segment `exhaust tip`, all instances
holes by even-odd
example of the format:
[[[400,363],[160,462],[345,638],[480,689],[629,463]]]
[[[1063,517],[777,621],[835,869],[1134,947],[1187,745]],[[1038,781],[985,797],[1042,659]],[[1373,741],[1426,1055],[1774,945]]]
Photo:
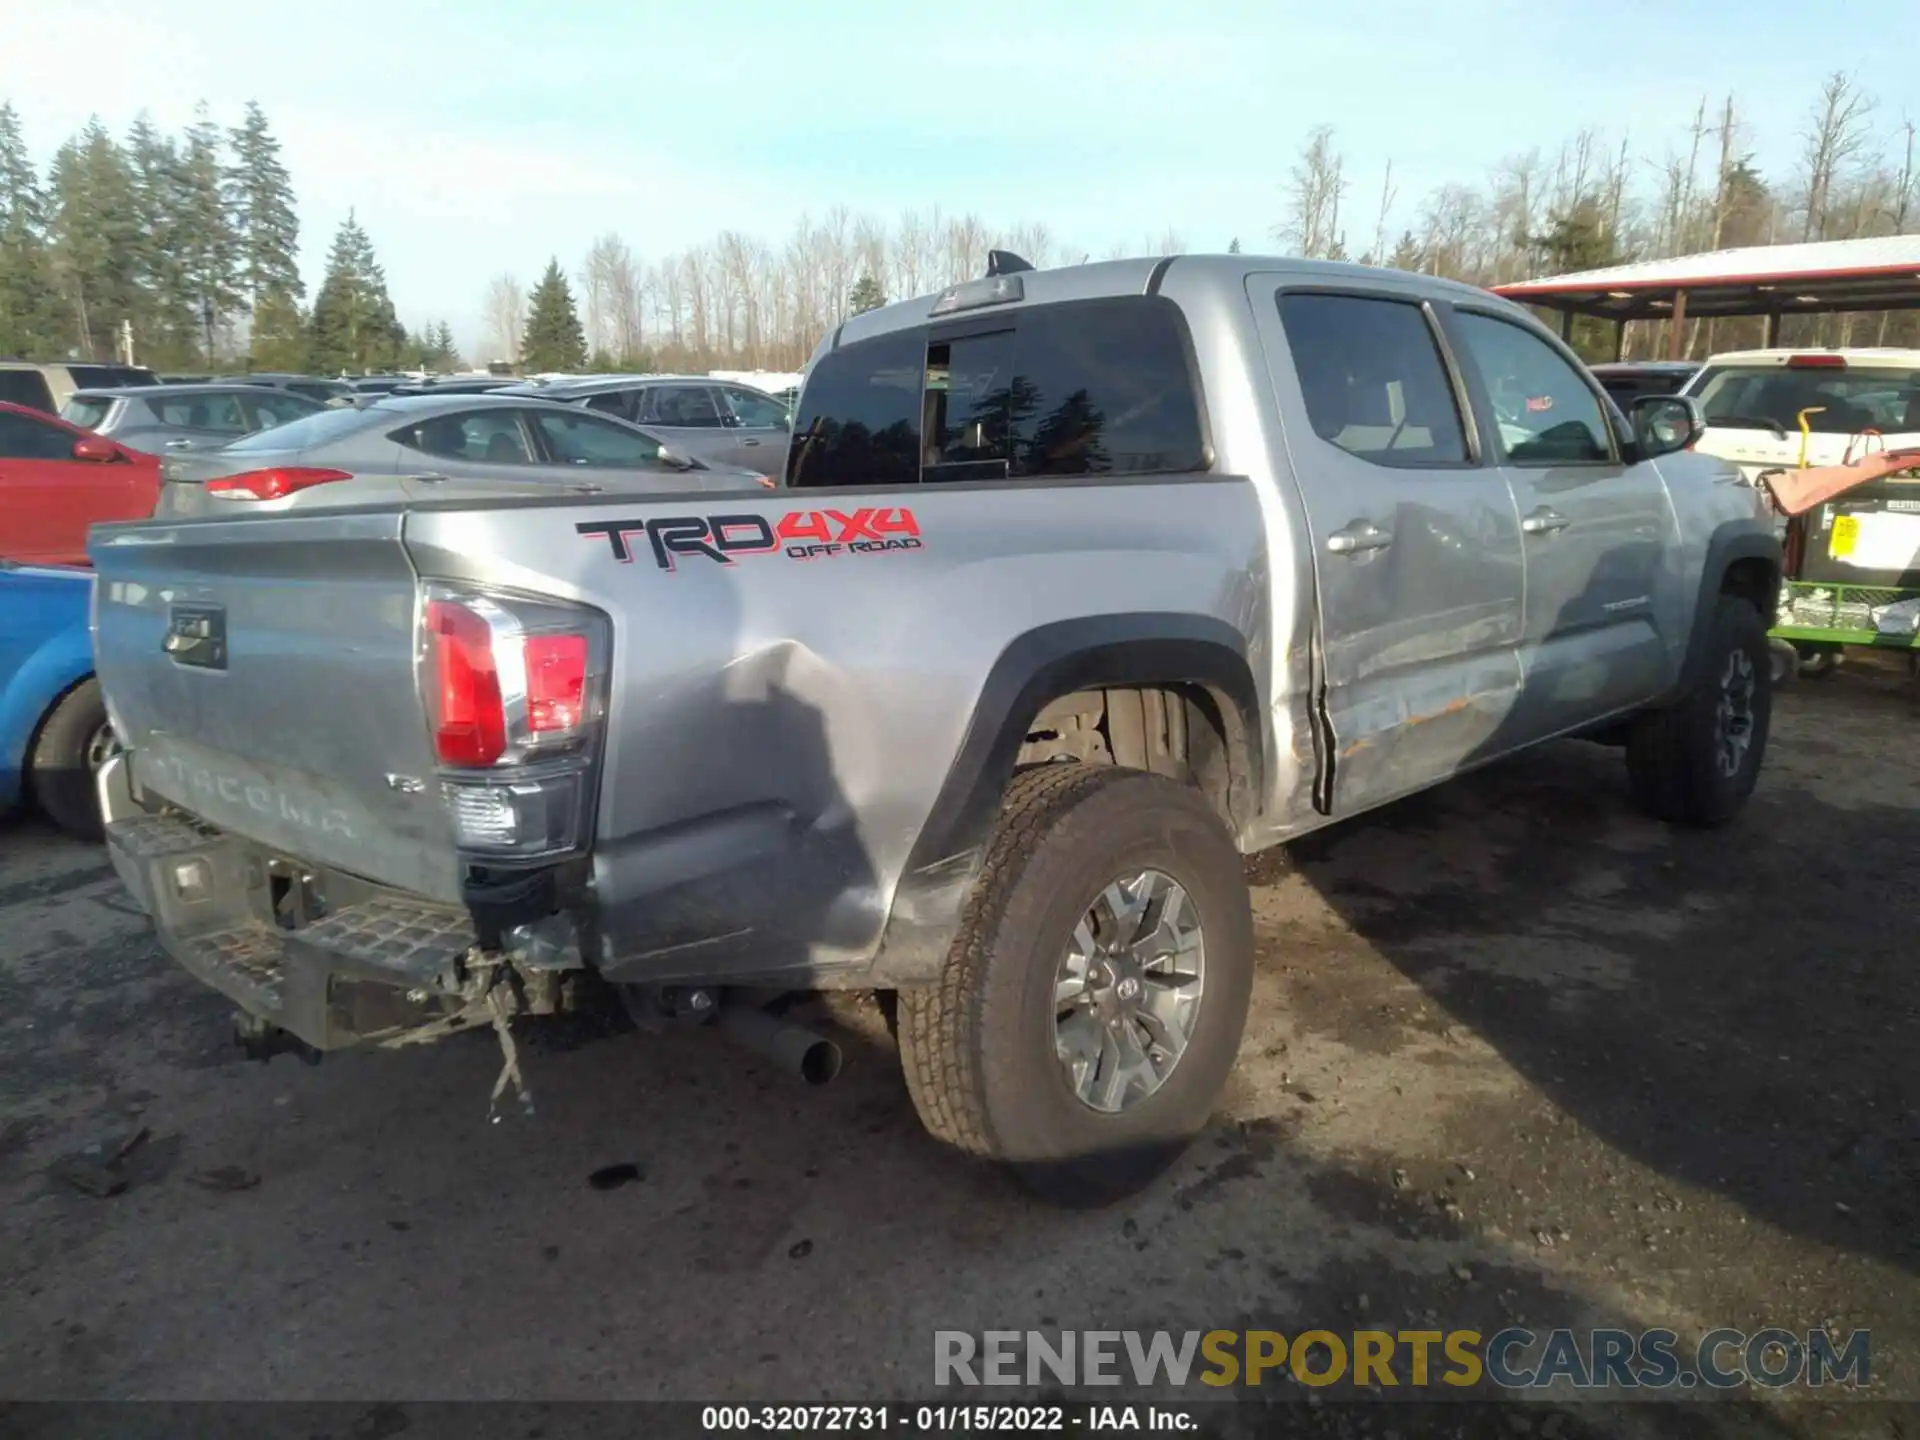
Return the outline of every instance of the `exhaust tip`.
[[[839,1046],[832,1041],[821,1038],[808,1046],[800,1061],[799,1071],[804,1082],[813,1086],[825,1085],[837,1077],[842,1065],[842,1054]]]

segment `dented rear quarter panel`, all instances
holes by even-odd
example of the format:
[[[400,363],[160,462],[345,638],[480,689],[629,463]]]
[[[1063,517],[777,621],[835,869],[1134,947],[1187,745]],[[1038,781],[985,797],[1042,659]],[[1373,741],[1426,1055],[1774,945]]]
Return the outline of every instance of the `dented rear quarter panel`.
[[[1207,617],[1232,630],[1251,657],[1266,653],[1265,542],[1259,498],[1245,477],[1204,475],[1038,487],[917,487],[898,491],[745,493],[664,501],[423,508],[408,514],[406,545],[420,575],[560,596],[604,610],[616,623],[593,873],[612,972],[724,974],[730,964],[817,970],[863,966],[877,946],[904,869],[971,725],[990,671],[1020,636],[1056,621],[1150,613]],[[644,529],[646,520],[692,516],[735,522],[734,536],[817,514],[834,535],[849,529],[914,545],[800,557],[805,540],[727,558],[655,552]],[[624,560],[610,535],[624,529]]]

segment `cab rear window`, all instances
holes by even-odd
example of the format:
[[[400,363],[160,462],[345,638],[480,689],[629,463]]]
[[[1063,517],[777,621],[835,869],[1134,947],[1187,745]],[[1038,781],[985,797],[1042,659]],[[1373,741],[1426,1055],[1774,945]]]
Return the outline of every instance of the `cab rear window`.
[[[1208,466],[1204,426],[1184,317],[1165,296],[1125,296],[1038,306],[854,342],[820,357],[802,390],[787,479],[793,487],[858,486],[1198,471]]]

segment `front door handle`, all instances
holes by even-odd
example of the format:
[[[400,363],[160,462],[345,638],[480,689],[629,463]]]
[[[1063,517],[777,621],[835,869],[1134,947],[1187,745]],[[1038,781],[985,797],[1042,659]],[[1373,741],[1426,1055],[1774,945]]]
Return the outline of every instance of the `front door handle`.
[[[743,448],[759,447],[763,442],[758,439],[753,439],[749,438],[740,442]]]
[[[1393,543],[1393,533],[1370,521],[1358,520],[1331,534],[1326,541],[1327,549],[1334,554],[1349,555],[1385,549]]]
[[[1570,522],[1567,517],[1548,507],[1539,507],[1522,519],[1521,526],[1525,534],[1536,535],[1552,533],[1568,528]]]
[[[192,448],[194,442],[186,438],[174,438],[165,442],[165,448],[172,450],[182,450]]]

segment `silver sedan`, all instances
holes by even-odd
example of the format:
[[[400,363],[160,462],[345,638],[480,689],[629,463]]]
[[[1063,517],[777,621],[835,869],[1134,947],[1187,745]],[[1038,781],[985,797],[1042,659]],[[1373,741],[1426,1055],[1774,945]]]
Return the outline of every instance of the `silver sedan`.
[[[719,466],[679,454],[647,429],[567,405],[520,396],[461,394],[448,396],[390,396],[355,407],[327,409],[275,429],[243,437],[215,451],[170,457],[164,464],[156,518],[227,517],[301,509],[366,505],[392,499],[438,500],[571,493],[668,493],[699,489],[731,490],[778,487],[777,479],[758,472]]]

